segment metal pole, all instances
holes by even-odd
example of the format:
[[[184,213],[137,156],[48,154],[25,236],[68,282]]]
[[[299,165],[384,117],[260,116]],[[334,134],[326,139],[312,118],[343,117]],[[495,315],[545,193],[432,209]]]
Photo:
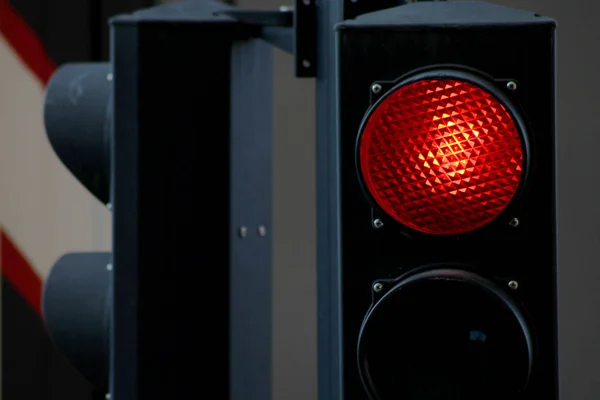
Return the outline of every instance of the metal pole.
[[[343,20],[353,18],[361,14],[404,4],[407,0],[317,0],[317,41],[316,103],[317,203],[317,245],[318,361],[318,392],[319,400],[343,400],[342,320],[341,301],[342,292],[341,283],[341,262],[340,195],[338,121],[337,86],[336,64],[337,60],[334,25]]]
[[[343,0],[322,0],[317,2],[317,41],[316,104],[317,202],[317,290],[318,314],[317,318],[318,330],[318,400],[341,400],[343,396],[342,371],[341,357],[342,353],[340,295],[341,297],[340,276],[340,240],[338,150],[337,108],[336,93],[336,64],[334,25],[343,19]]]

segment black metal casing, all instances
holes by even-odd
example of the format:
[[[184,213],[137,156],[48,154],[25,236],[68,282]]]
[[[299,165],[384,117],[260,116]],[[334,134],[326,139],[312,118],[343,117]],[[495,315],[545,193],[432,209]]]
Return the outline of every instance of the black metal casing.
[[[111,59],[114,70],[114,109],[111,166],[113,217],[113,286],[110,395],[115,400],[194,398],[207,389],[221,399],[269,398],[271,387],[271,240],[271,183],[272,85],[270,45],[256,38],[257,28],[246,26],[227,16],[217,16],[229,6],[213,2],[191,2],[161,6],[111,19]]]
[[[392,279],[414,268],[433,263],[470,265],[482,275],[502,284],[511,280],[519,282],[519,289],[511,293],[528,315],[535,336],[535,361],[524,399],[558,399],[557,358],[556,278],[555,71],[555,22],[540,15],[484,3],[435,3],[423,2],[365,15],[337,24],[339,133],[341,188],[341,251],[344,400],[367,400],[358,372],[356,357],[358,335],[363,319],[372,304],[372,286],[375,281]],[[371,87],[374,82],[393,82],[406,75],[433,65],[463,66],[494,78],[499,90],[516,105],[524,123],[530,150],[524,192],[516,198],[507,210],[487,226],[467,235],[444,237],[406,234],[400,225],[372,207],[361,187],[356,170],[356,143],[363,118],[373,103]],[[386,219],[382,229],[372,227],[373,217]],[[507,80],[517,81],[518,89],[512,92],[505,89]],[[508,223],[516,217],[520,223],[515,227]]]

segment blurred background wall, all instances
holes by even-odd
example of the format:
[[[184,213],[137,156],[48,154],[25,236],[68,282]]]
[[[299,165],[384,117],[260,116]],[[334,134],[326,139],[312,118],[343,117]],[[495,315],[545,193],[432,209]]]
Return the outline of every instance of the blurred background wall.
[[[13,285],[4,283],[2,324],[13,329],[3,328],[2,343],[6,357],[2,357],[4,400],[65,398],[64,385],[75,378],[59,381],[51,380],[29,397],[14,395],[30,386],[26,373],[38,374],[53,362],[31,365],[31,359],[23,360],[24,344],[44,340],[35,335],[24,341],[22,335],[28,335],[26,320],[35,316],[24,318],[29,303],[22,301],[23,281],[18,265],[26,264],[42,280],[53,261],[66,251],[107,249],[110,241],[109,216],[103,205],[97,203],[61,165],[46,140],[41,123],[41,109],[44,80],[29,67],[0,34],[0,223],[3,238],[0,250],[3,273]],[[596,150],[600,145],[600,120],[596,119],[600,78],[596,73],[600,68],[600,26],[596,22],[600,4],[587,0],[494,0],[495,3],[527,9],[556,18],[558,22],[559,193],[559,293],[562,399],[597,400],[600,396],[600,316],[596,310],[600,300],[600,265],[597,254],[600,244],[600,168],[597,164]],[[298,80],[293,77],[292,57],[276,50],[275,84],[274,225],[274,328],[274,364],[273,398],[280,400],[317,400],[316,325],[314,83],[312,79]],[[20,12],[47,34],[58,14],[41,6],[36,13],[30,10],[35,1],[30,0]],[[286,4],[284,0],[236,0],[241,7],[273,9]],[[7,0],[0,0],[0,33],[9,30]],[[75,36],[65,33],[53,41],[73,41]],[[121,8],[125,10],[134,4],[123,1]],[[21,297],[9,294],[20,290]],[[6,349],[18,349],[7,354]]]

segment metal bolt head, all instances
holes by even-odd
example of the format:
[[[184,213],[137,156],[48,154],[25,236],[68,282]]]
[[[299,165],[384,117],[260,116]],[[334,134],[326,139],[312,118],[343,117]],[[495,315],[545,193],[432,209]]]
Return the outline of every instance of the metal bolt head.
[[[105,395],[105,399],[108,400],[112,399],[111,398],[111,394],[109,393],[108,393]]]
[[[107,264],[106,268],[108,271],[112,271],[113,267],[114,266],[110,263],[108,264]]]
[[[306,6],[312,5],[311,4],[311,0],[303,0],[303,4]]]
[[[241,226],[239,229],[239,235],[241,238],[245,238],[247,235],[247,228],[245,226]]]
[[[376,83],[371,86],[371,91],[375,94],[377,94],[381,92],[382,88],[383,87],[379,84]]]
[[[508,287],[513,290],[519,289],[518,288],[519,286],[518,282],[513,280],[508,283]]]
[[[302,66],[305,68],[310,68],[311,66],[311,65],[310,61],[309,61],[305,59],[302,62]]]
[[[521,222],[517,219],[519,218],[514,218],[510,220],[509,225],[510,226],[514,228],[518,227],[520,223]]]
[[[110,202],[106,204],[107,209],[110,211],[112,211],[112,205]]]
[[[372,221],[372,224],[375,229],[379,229],[379,228],[383,227],[384,224],[382,220],[378,219],[376,219]]]
[[[517,85],[516,82],[512,81],[509,81],[506,86],[508,90],[513,91],[515,91],[517,89]]]
[[[261,224],[258,228],[258,235],[262,237],[266,236],[267,232],[266,227],[262,225]]]
[[[378,293],[382,291],[383,289],[383,284],[382,284],[378,282],[373,285],[373,290]]]

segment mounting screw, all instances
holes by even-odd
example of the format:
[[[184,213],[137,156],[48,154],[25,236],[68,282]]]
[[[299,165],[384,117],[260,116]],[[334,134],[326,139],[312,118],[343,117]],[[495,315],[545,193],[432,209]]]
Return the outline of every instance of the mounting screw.
[[[383,284],[379,283],[375,283],[373,286],[373,290],[378,293],[382,291],[383,289]]]
[[[506,86],[508,90],[513,91],[515,91],[517,89],[517,85],[516,82],[512,81],[509,81]]]
[[[111,398],[111,394],[109,393],[108,393],[105,395],[105,399],[108,400],[112,399]]]
[[[106,204],[107,209],[110,211],[112,211],[112,205],[110,202]]]
[[[376,83],[371,86],[371,91],[375,94],[381,93],[382,87],[381,85]]]
[[[379,219],[376,219],[372,221],[372,226],[376,229],[378,229],[384,226],[384,225],[383,221]]]
[[[112,73],[108,73],[106,77],[107,81],[111,82],[113,79],[113,75]]]
[[[513,280],[508,283],[508,287],[513,290],[519,289],[518,288],[519,285],[518,282]]]
[[[515,228],[519,226],[520,222],[518,218],[514,218],[509,221],[509,226]]]
[[[239,235],[241,238],[245,238],[247,235],[247,228],[245,226],[241,226],[239,229]]]
[[[106,265],[106,269],[109,271],[112,271],[113,267],[112,263],[110,263]]]
[[[303,0],[303,4],[306,6],[312,5],[311,4],[311,0]]]
[[[261,224],[258,228],[258,232],[259,236],[263,237],[267,235],[266,227],[262,225]]]

